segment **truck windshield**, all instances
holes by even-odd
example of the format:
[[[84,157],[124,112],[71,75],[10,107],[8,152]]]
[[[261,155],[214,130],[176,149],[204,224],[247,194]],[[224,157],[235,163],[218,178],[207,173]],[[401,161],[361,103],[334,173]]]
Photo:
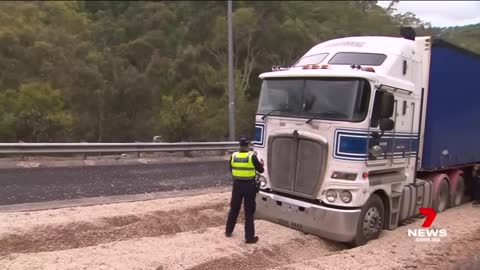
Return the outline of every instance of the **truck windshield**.
[[[370,94],[370,85],[366,80],[355,78],[350,79],[342,78],[288,78],[283,79],[266,79],[263,81],[257,114],[264,114],[297,117],[315,118],[328,120],[358,122],[363,121],[367,113]]]

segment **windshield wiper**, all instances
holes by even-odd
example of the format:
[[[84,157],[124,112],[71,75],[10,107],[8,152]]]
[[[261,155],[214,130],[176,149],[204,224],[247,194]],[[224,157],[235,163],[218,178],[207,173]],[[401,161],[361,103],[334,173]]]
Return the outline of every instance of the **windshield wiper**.
[[[315,119],[317,118],[315,117],[311,117],[313,118],[310,118],[304,123],[308,124]]]
[[[268,116],[272,114],[274,112],[284,112],[280,110],[271,110],[271,111],[264,115],[263,115],[261,119],[263,120]]]
[[[318,113],[318,115],[314,117],[309,118],[305,123],[308,124],[312,121],[316,119],[317,119],[318,116],[338,116],[342,117],[346,115],[343,114],[335,111],[328,111],[326,112]]]

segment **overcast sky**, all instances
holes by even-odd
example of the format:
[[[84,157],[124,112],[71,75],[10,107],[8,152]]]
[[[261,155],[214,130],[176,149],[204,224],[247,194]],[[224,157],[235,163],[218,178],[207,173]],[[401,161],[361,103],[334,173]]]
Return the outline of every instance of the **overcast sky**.
[[[432,26],[437,27],[460,26],[480,23],[480,2],[474,1],[401,1],[394,6],[400,13],[412,12],[423,21],[430,22]],[[391,1],[378,1],[378,4],[383,7],[387,7]]]

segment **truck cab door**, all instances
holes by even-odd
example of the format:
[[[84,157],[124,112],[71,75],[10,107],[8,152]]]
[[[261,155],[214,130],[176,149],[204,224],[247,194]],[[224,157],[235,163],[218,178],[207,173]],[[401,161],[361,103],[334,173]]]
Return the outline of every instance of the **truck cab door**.
[[[375,94],[374,103],[369,130],[368,143],[367,165],[370,166],[391,166],[410,162],[410,157],[412,149],[413,121],[415,103],[410,101],[408,97],[408,91],[392,93],[385,90],[380,87]],[[382,127],[384,122],[394,122],[391,125]],[[390,104],[384,104],[388,99]]]
[[[393,94],[379,87],[375,93],[375,95],[368,132],[367,153],[366,166],[384,166],[391,165],[391,162],[393,154],[393,136],[395,129],[395,114],[397,103]]]
[[[391,158],[393,164],[405,164],[410,161],[412,142],[413,122],[413,118],[415,106],[415,103],[410,101],[408,97],[398,94],[395,98],[396,103],[394,117],[395,127],[393,131],[392,138],[392,146],[393,152]]]

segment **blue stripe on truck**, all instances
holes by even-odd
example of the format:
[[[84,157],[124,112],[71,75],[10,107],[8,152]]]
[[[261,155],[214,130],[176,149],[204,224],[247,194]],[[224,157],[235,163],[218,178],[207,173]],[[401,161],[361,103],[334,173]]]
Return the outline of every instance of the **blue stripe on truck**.
[[[254,145],[257,147],[264,147],[265,128],[265,124],[256,122],[258,123],[255,124],[255,132]]]
[[[353,130],[339,129],[335,131],[334,151],[333,156],[337,159],[357,161],[366,161],[368,156],[367,154],[368,140],[367,131],[361,130]],[[391,158],[392,152],[395,159],[415,156],[418,148],[418,141],[417,134],[399,133],[385,133],[385,135],[380,138],[377,143],[382,147],[384,153],[387,153],[387,158]],[[374,142],[373,138],[370,136],[371,144]],[[378,160],[384,159],[385,157],[378,157]]]

